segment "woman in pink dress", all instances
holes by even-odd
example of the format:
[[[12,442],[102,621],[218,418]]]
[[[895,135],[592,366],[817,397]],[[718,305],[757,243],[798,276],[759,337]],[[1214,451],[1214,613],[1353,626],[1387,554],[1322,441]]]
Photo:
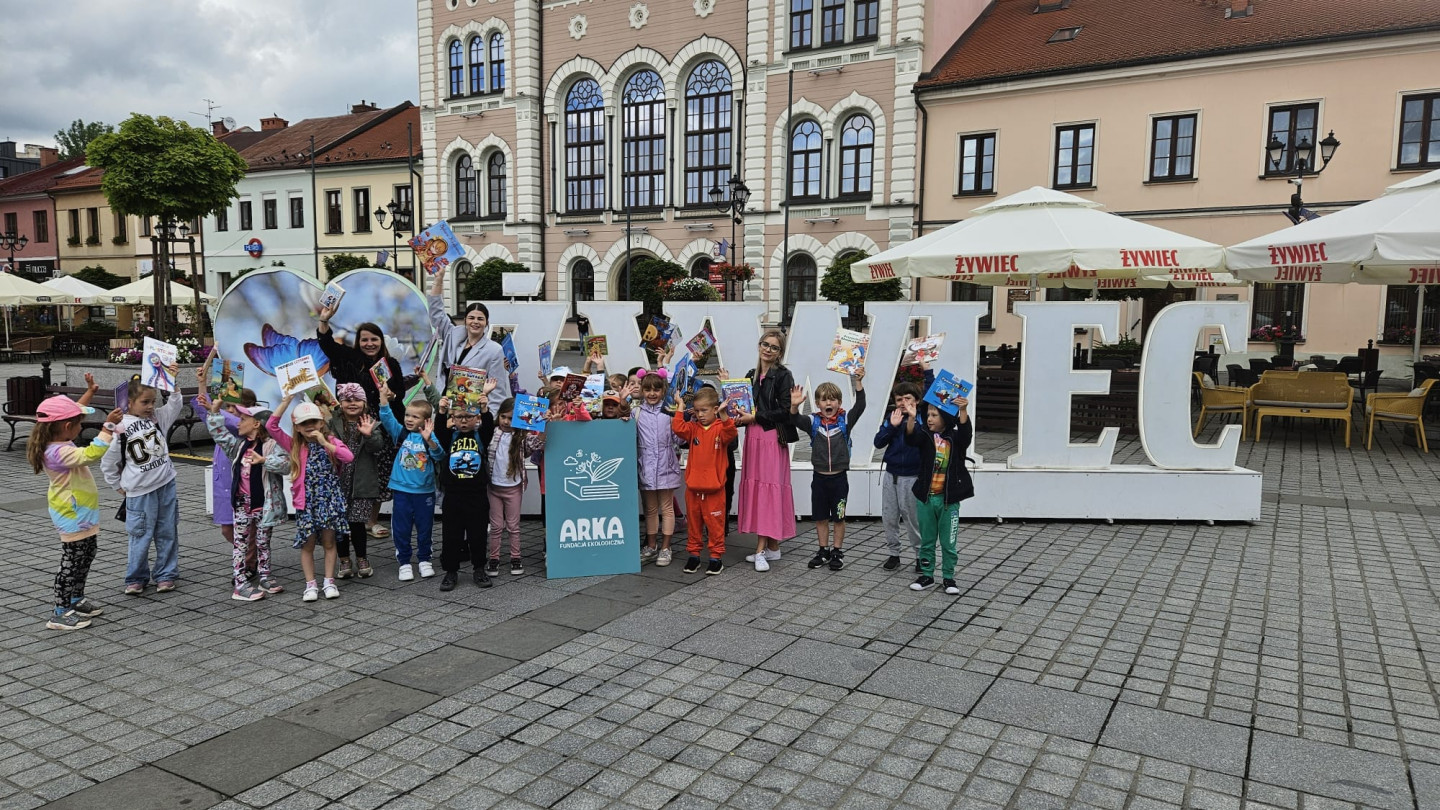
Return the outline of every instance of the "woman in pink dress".
[[[779,329],[768,329],[761,336],[757,366],[745,375],[751,381],[755,412],[736,419],[737,425],[746,426],[737,512],[739,532],[754,532],[758,537],[756,553],[746,559],[753,562],[757,571],[768,571],[770,562],[780,559],[779,542],[796,536],[796,521],[790,474],[789,444],[798,438],[796,429],[788,422],[794,376],[780,361],[785,345],[784,335]]]

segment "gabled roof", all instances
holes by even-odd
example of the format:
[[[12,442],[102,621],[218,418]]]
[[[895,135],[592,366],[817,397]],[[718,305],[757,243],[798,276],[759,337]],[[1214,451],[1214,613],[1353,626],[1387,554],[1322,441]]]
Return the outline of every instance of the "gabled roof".
[[[58,179],[49,189],[50,193],[63,192],[72,192],[99,189],[104,175],[104,169],[96,167],[76,168],[78,169]]]
[[[413,154],[418,157],[421,153],[421,141],[419,109],[406,102],[397,114],[376,123],[364,131],[339,143],[329,150],[320,151],[317,157],[317,167],[382,162],[407,161],[409,156],[408,147],[413,150]]]
[[[309,166],[312,137],[317,154],[322,154],[364,133],[377,124],[414,107],[407,101],[388,109],[367,111],[338,116],[307,119],[280,130],[272,130],[274,134],[240,152],[250,172],[298,168]]]
[[[219,138],[220,141],[230,146],[238,152],[242,152],[246,149],[283,130],[253,130],[248,127],[244,127],[227,133]]]
[[[971,85],[996,81],[1057,75],[1290,46],[1440,30],[1440,2],[1428,0],[1253,0],[1249,15],[1227,18],[1230,0],[1073,0],[1059,10],[1036,13],[1037,0],[995,0],[932,70],[916,82],[917,91]],[[1059,29],[1081,27],[1070,41],[1049,42]],[[1049,0],[1044,5],[1062,5]]]
[[[47,192],[55,183],[64,178],[67,172],[76,169],[84,170],[84,156],[59,161],[54,164],[24,173],[0,182],[0,198]]]

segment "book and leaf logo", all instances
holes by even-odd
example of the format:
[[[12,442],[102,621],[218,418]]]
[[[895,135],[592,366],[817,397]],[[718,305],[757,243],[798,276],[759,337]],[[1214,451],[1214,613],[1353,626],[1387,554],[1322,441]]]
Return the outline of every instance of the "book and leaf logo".
[[[583,450],[579,450],[568,456],[562,462],[577,475],[564,478],[564,490],[573,498],[580,501],[592,501],[620,499],[619,487],[609,479],[616,473],[623,463],[623,458],[605,459],[595,452],[587,453]]]

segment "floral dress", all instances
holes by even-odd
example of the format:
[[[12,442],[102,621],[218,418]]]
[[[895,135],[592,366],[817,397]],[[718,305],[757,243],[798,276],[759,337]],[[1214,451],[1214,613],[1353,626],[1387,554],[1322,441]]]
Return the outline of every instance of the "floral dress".
[[[326,529],[334,530],[337,536],[349,536],[346,499],[341,488],[341,480],[329,455],[319,443],[311,441],[309,445],[305,471],[305,507],[297,516],[297,528],[298,532],[295,548],[303,547],[307,538]]]

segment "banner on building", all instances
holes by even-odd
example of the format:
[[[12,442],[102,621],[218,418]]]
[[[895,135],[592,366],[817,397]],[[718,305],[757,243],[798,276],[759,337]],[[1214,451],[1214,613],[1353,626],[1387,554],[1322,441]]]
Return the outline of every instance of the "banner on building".
[[[547,578],[551,579],[639,572],[640,568],[639,506],[635,421],[597,420],[589,422],[554,422],[548,423],[545,454]]]

